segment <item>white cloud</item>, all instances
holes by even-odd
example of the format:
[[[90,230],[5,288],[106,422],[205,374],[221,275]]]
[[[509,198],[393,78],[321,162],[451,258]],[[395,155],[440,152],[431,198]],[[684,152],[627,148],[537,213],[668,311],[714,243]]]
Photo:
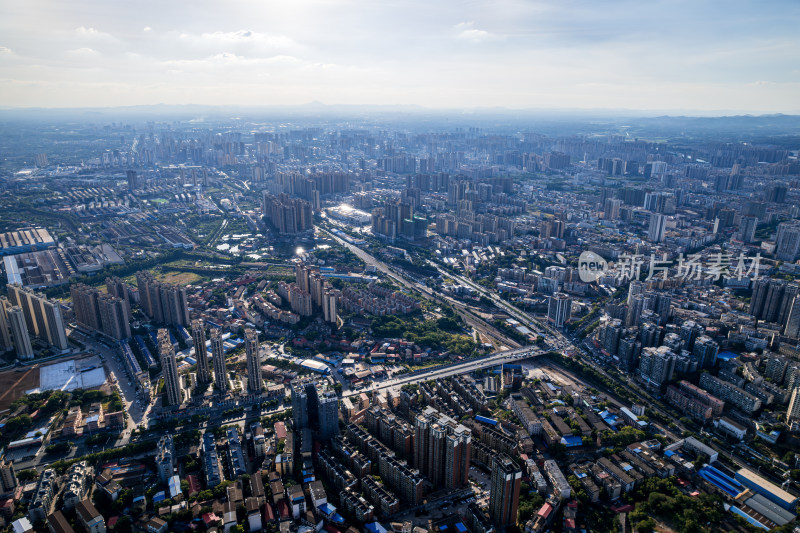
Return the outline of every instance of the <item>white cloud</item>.
[[[476,43],[497,39],[498,36],[492,34],[485,30],[474,28],[474,22],[470,21],[471,22],[464,22],[457,24],[454,28],[456,32],[456,39],[464,40]]]
[[[268,52],[296,50],[300,47],[296,41],[286,35],[262,33],[250,30],[240,30],[230,32],[216,31],[197,34],[185,32],[180,34],[180,40],[202,48],[210,48],[227,51],[234,50],[246,50],[251,54],[255,54]]]
[[[114,40],[114,37],[110,34],[106,32],[100,31],[93,27],[81,26],[75,29],[75,33],[83,38],[99,40]]]
[[[146,33],[152,32],[152,28],[149,26],[145,26],[142,31]]]
[[[223,32],[219,31],[213,32],[207,32],[200,35],[201,38],[214,41],[231,42],[238,42],[250,40],[255,40],[262,36],[249,30],[240,30],[233,32]]]
[[[99,33],[97,32],[99,31],[94,28],[90,27],[88,28],[84,26],[80,26],[75,30],[78,34],[85,35],[93,35]]]
[[[80,58],[83,57],[83,58],[96,57],[100,55],[97,51],[91,48],[87,47],[81,47],[81,48],[69,50],[66,53],[71,56]]]
[[[479,42],[487,39],[490,35],[487,31],[475,29],[469,29],[461,32],[458,36],[459,38],[468,40],[476,42]]]
[[[11,49],[7,47],[3,46],[0,46],[0,54],[11,54],[13,53]]]
[[[165,60],[160,63],[163,67],[172,70],[179,70],[183,69],[192,70],[200,70],[211,68],[244,67],[266,66],[270,65],[277,66],[297,66],[305,64],[302,60],[293,56],[285,55],[277,55],[269,57],[248,57],[226,52],[216,54],[200,59],[185,59]]]

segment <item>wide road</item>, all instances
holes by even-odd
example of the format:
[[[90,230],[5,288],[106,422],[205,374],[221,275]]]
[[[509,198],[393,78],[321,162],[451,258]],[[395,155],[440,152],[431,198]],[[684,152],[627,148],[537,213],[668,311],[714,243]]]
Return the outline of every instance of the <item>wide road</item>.
[[[363,392],[374,391],[427,381],[442,377],[446,377],[475,371],[481,369],[519,361],[544,354],[546,352],[536,348],[529,347],[495,353],[482,357],[448,365],[433,367],[429,370],[423,370],[408,374],[401,375],[395,378],[376,383],[364,389],[344,392],[342,396],[347,397],[357,395]]]
[[[471,372],[477,370],[520,361],[541,355],[546,352],[538,348],[530,347],[493,353],[482,357],[451,364],[437,366],[407,374],[400,375],[394,378],[375,383],[368,387],[358,390],[344,390],[341,397],[351,397],[359,394],[382,390],[431,380],[441,377],[446,377]],[[196,408],[177,416],[187,418],[195,414],[209,414],[213,417],[208,426],[219,416],[220,406],[214,407]],[[268,416],[286,411],[290,406],[284,405],[261,411],[261,416]],[[225,419],[225,423],[235,422],[247,416],[246,413],[239,418]],[[231,404],[227,407],[240,407],[237,400],[231,400]],[[250,408],[246,407],[246,411]]]

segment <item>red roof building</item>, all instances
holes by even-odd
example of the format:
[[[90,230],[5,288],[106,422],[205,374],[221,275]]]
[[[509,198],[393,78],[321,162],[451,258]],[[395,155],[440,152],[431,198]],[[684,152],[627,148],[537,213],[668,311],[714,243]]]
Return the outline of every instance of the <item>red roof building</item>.
[[[15,510],[14,499],[12,498],[8,498],[0,501],[0,515],[6,518],[10,522]]]
[[[186,479],[189,485],[189,495],[190,497],[196,494],[202,490],[202,485],[197,476],[193,474],[186,475]]]
[[[207,528],[212,526],[216,524],[220,519],[217,515],[212,512],[209,512],[202,515],[201,517]]]
[[[267,522],[271,522],[276,521],[276,518],[275,513],[272,507],[269,503],[265,503],[264,508],[264,520]]]
[[[290,515],[288,506],[285,499],[283,499],[278,502],[278,511],[280,515],[280,520],[288,519]]]
[[[617,507],[612,507],[612,511],[616,512],[617,513],[626,513],[634,510],[634,506],[629,504]]]

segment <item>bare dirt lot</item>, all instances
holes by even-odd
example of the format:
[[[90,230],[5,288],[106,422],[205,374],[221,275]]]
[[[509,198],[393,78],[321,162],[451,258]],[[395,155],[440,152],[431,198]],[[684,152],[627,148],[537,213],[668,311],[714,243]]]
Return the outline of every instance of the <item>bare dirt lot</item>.
[[[542,362],[534,361],[524,361],[522,364],[524,370],[528,372],[528,376],[548,381],[554,381],[559,384],[574,387],[578,387],[584,385],[580,381],[560,369]]]
[[[11,371],[0,372],[0,413],[8,409],[13,401],[24,395],[25,391],[39,386],[39,380],[40,374],[38,366],[25,369],[23,371],[9,370]]]
[[[199,274],[188,272],[166,271],[168,272],[163,272],[157,273],[156,277],[161,281],[169,283],[183,286],[191,284],[203,279]]]

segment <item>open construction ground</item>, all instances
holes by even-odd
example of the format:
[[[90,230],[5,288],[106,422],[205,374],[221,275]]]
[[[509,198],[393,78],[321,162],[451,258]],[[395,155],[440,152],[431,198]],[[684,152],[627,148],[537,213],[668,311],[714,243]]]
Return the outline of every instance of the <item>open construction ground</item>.
[[[8,409],[15,400],[24,395],[26,391],[38,387],[40,382],[40,372],[38,367],[30,366],[0,372],[0,414]]]

